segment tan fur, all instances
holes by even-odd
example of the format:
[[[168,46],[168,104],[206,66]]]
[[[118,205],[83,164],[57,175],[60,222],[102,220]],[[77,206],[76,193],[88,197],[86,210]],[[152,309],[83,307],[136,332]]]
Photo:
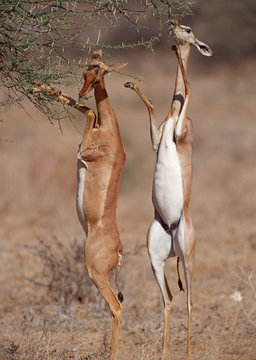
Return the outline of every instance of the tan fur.
[[[113,317],[113,323],[111,357],[112,360],[116,359],[117,353],[119,327],[122,310],[122,306],[111,286],[108,280],[108,272],[117,267],[119,259],[119,254],[122,255],[122,247],[117,226],[116,217],[117,202],[123,168],[125,161],[125,152],[122,141],[117,120],[105,87],[104,76],[106,72],[119,68],[125,64],[121,64],[112,67],[106,66],[101,60],[101,53],[94,53],[90,64],[84,76],[85,81],[80,93],[80,97],[86,95],[93,87],[98,113],[98,119],[96,125],[96,118],[92,117],[89,121],[85,129],[82,142],[79,148],[79,158],[86,164],[84,189],[83,198],[83,211],[88,227],[88,235],[86,240],[85,253],[86,265],[90,276],[108,305]],[[96,78],[97,82],[93,85]],[[97,58],[94,57],[99,54]]]
[[[120,68],[127,64],[120,64],[108,66],[101,61],[102,53],[99,49],[92,54],[92,60],[84,75],[85,81],[80,93],[80,97],[86,95],[90,90],[94,89],[98,115],[97,122],[95,113],[89,108],[76,101],[53,86],[49,86],[44,84],[34,90],[35,93],[44,93],[76,109],[84,114],[87,119],[82,141],[79,147],[78,158],[78,169],[84,168],[85,173],[83,186],[82,217],[79,217],[87,235],[85,250],[85,258],[89,276],[91,277],[99,291],[108,305],[113,317],[111,360],[116,360],[117,355],[119,328],[122,310],[122,306],[108,280],[108,272],[120,265],[120,257],[122,253],[122,246],[117,226],[116,215],[117,202],[123,168],[125,161],[125,152],[121,137],[117,120],[105,87],[104,77],[106,73]],[[87,226],[82,223],[81,218],[85,219]]]

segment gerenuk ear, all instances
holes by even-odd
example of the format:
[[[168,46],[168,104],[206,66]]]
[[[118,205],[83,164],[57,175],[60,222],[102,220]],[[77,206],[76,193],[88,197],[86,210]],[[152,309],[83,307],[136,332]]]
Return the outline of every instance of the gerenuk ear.
[[[214,54],[214,53],[208,45],[202,42],[197,39],[196,39],[194,44],[200,52],[202,55],[207,56],[213,56]]]
[[[105,72],[109,72],[117,70],[127,65],[129,63],[119,63],[121,64],[109,65],[105,65]]]

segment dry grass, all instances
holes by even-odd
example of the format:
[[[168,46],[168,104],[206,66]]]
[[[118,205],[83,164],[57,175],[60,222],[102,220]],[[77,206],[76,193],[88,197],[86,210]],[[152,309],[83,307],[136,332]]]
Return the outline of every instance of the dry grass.
[[[50,241],[46,241],[39,238],[36,244],[28,246],[28,250],[37,258],[39,263],[42,265],[42,269],[31,278],[27,279],[33,284],[47,289],[47,295],[54,301],[65,306],[70,305],[74,300],[84,304],[86,300],[93,303],[97,301],[92,289],[93,285],[85,269],[84,254],[84,244],[76,239],[69,244],[63,244],[55,237]]]
[[[12,342],[7,345],[1,347],[3,348],[0,351],[1,360],[56,360],[68,358],[66,349],[62,346],[65,344],[60,343],[61,334],[59,334],[54,336],[49,333],[38,333],[34,335],[28,335],[26,342],[22,343],[18,345]],[[0,342],[4,342],[3,340]]]
[[[27,117],[16,108],[5,114],[5,122],[1,125],[2,137],[14,142],[0,142],[0,158],[1,166],[0,187],[2,191],[0,206],[0,360],[40,359],[79,360],[108,358],[111,335],[111,318],[108,310],[87,277],[83,263],[83,247],[84,235],[76,216],[75,205],[76,177],[76,152],[84,122],[80,115],[73,124],[62,123],[63,135],[30,109],[33,119]],[[197,249],[193,287],[194,307],[192,328],[193,360],[210,359],[217,360],[255,360],[255,324],[255,270],[256,230],[255,183],[256,179],[255,156],[255,122],[253,117],[255,85],[251,80],[254,68],[251,63],[240,64],[239,69],[220,68],[204,73],[192,65],[189,76],[192,92],[189,112],[194,122],[195,137],[194,148],[194,175],[192,211],[197,237]],[[155,156],[151,149],[147,113],[143,105],[135,95],[122,87],[122,78],[114,74],[107,83],[120,125],[127,153],[127,161],[118,206],[118,222],[124,249],[124,263],[121,273],[124,298],[124,308],[120,332],[119,359],[128,360],[157,359],[160,353],[163,324],[163,312],[161,296],[151,270],[145,245],[146,232],[152,219],[151,188]],[[154,86],[140,85],[155,104],[158,119],[163,118],[168,110],[167,100],[172,87],[175,65],[162,58],[163,67],[158,67],[157,57],[151,57],[138,72]],[[186,338],[186,311],[185,296],[178,290],[175,263],[170,259],[165,270],[174,296],[170,325],[168,360],[184,359]],[[237,302],[232,295],[239,292],[243,300]],[[170,78],[163,77],[163,70],[170,72]],[[234,74],[240,75],[236,80]]]

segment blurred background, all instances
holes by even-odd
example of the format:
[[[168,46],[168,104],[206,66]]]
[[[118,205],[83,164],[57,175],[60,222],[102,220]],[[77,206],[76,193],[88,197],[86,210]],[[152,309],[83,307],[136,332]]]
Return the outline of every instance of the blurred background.
[[[193,359],[255,359],[256,347],[255,265],[256,245],[256,171],[255,162],[256,146],[255,107],[256,1],[218,0],[207,2],[200,0],[193,5],[194,16],[183,17],[181,23],[191,26],[196,37],[210,46],[215,54],[213,58],[202,57],[195,47],[191,51],[188,74],[192,92],[188,113],[194,123],[193,186],[191,209],[197,237],[197,246],[193,284],[194,312],[192,329]],[[77,218],[75,207],[76,181],[76,155],[86,121],[81,114],[75,113],[73,118],[51,124],[48,119],[27,102],[24,110],[17,106],[2,109],[0,129],[0,287],[0,360],[27,359],[104,359],[108,357],[111,333],[110,315],[87,276],[83,264],[84,234]],[[176,59],[171,50],[172,38],[165,34],[153,51],[142,48],[106,51],[107,60],[112,63],[129,62],[120,72],[106,76],[107,89],[118,119],[127,155],[117,209],[119,229],[124,249],[124,262],[121,274],[125,302],[120,334],[119,359],[152,359],[160,356],[163,322],[163,309],[161,296],[151,270],[146,248],[146,234],[153,217],[151,198],[152,179],[156,155],[151,148],[147,110],[137,95],[122,86],[127,81],[138,81],[142,90],[155,106],[158,125],[163,121],[170,108],[176,73]],[[168,359],[183,359],[185,355],[186,329],[186,310],[185,295],[178,290],[175,260],[170,259],[166,266],[166,272],[174,297],[170,328]],[[113,44],[123,38],[130,42],[137,40],[137,31],[122,24],[101,36],[102,43],[111,39]],[[82,84],[82,80],[65,92],[78,99],[78,90]],[[150,36],[156,22],[153,17],[150,27],[145,32],[145,37]],[[95,110],[94,99],[90,98],[86,104]]]

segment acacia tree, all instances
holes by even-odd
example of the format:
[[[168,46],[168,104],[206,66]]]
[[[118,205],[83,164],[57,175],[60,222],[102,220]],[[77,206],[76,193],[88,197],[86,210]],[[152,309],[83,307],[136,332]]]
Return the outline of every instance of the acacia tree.
[[[101,1],[89,0],[57,0],[53,1],[47,0],[2,0],[0,6],[0,50],[1,106],[8,105],[13,103],[22,105],[22,100],[28,98],[38,108],[47,114],[49,118],[60,117],[60,112],[53,113],[52,100],[46,96],[38,98],[33,92],[33,88],[39,86],[43,83],[48,84],[68,84],[77,83],[77,71],[84,65],[84,60],[90,51],[97,47],[115,49],[143,46],[152,49],[155,43],[161,39],[164,28],[168,27],[168,22],[175,17],[180,17],[191,12],[191,3],[187,0],[105,0]],[[138,37],[135,43],[126,43],[124,39],[120,44],[102,43],[99,34],[108,28],[116,26],[125,19],[128,27],[135,27],[138,31]],[[154,15],[158,21],[158,28],[155,34],[151,35],[146,40],[142,40],[140,31],[150,26],[148,19]]]

